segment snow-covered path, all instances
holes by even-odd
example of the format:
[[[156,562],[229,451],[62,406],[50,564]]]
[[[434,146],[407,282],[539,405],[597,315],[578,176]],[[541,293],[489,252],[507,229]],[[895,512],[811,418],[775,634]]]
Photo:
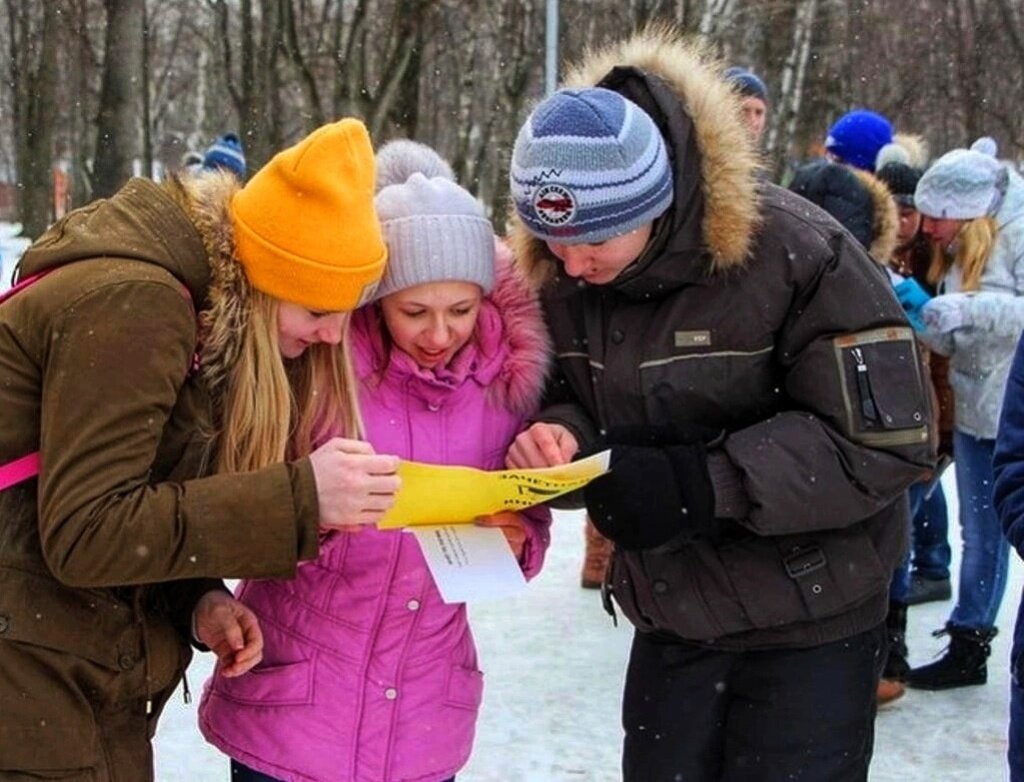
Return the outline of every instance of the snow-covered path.
[[[625,622],[614,628],[601,608],[598,594],[578,588],[578,570],[582,549],[582,515],[557,513],[547,567],[524,594],[503,602],[481,604],[472,608],[472,620],[487,681],[484,704],[472,760],[459,776],[459,782],[614,782],[619,779],[619,697],[631,633]],[[879,714],[871,782],[932,782],[955,779],[959,782],[993,782],[1006,778],[1004,759],[1010,635],[1024,577],[1024,566],[1012,555],[1010,582],[1000,618],[987,685],[940,693],[912,692]],[[168,706],[156,742],[157,779],[161,782],[228,782],[227,762],[219,752],[205,744],[195,726],[195,706],[185,706],[177,695]],[[943,625],[952,603],[934,603],[910,609],[909,636],[912,664],[924,664],[945,646],[945,640],[930,638],[930,631]],[[210,655],[201,655],[189,671],[196,697],[211,668]],[[957,507],[951,469],[943,479],[954,520]],[[960,535],[954,524],[951,534],[955,556]]]

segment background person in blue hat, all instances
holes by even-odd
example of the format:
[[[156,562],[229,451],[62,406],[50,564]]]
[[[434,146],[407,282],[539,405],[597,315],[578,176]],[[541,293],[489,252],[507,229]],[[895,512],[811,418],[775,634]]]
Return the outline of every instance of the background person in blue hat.
[[[247,171],[246,161],[242,145],[237,135],[233,133],[227,133],[218,137],[210,147],[204,152],[201,169],[206,171],[225,170],[232,172],[240,181],[245,182]]]
[[[745,122],[755,140],[760,141],[766,127],[768,112],[768,93],[766,85],[760,77],[752,71],[738,66],[734,66],[726,69],[723,73],[724,78],[731,83],[741,98],[741,110]]]
[[[870,172],[875,170],[877,155],[882,148],[893,141],[893,128],[888,119],[873,111],[858,109],[849,112],[838,119],[829,130],[824,145],[830,159]]]
[[[567,87],[540,103],[520,130],[513,151],[510,182],[515,213],[510,235],[518,260],[538,282],[557,358],[544,407],[507,453],[512,468],[550,466],[598,449],[611,448],[611,471],[585,487],[582,499],[597,529],[615,544],[605,588],[636,628],[623,695],[623,778],[628,782],[725,779],[741,782],[788,779],[866,780],[871,755],[877,683],[884,658],[889,579],[904,549],[908,511],[900,494],[932,466],[931,413],[914,336],[885,276],[857,242],[823,211],[780,188],[758,181],[758,153],[741,119],[738,97],[700,46],[652,30],[593,54],[567,78]]]

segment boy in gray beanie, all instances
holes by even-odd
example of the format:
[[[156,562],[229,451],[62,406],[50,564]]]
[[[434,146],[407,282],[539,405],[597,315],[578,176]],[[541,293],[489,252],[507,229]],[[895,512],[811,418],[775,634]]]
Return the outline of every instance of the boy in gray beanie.
[[[596,449],[610,448],[611,470],[586,486],[580,499],[598,530],[615,544],[604,588],[636,628],[623,694],[623,780],[773,779],[864,780],[867,776],[891,574],[901,556],[908,517],[902,494],[935,460],[929,437],[931,414],[915,340],[888,282],[864,250],[827,213],[758,178],[758,155],[739,110],[739,98],[705,50],[665,32],[648,31],[591,55],[568,75],[568,87],[541,102],[523,125],[513,152],[510,182],[515,211],[510,236],[518,261],[542,283],[541,294],[558,361],[544,407],[512,445],[506,457],[511,468],[557,466]]]

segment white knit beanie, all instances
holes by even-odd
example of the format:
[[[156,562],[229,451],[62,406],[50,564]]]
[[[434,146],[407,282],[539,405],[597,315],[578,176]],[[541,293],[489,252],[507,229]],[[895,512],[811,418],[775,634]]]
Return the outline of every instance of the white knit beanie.
[[[375,299],[424,283],[443,281],[460,281],[476,283],[487,293],[494,285],[494,260],[495,254],[493,228],[478,200],[452,180],[450,167],[434,150],[416,142],[402,140],[385,144],[377,153],[378,187],[375,205],[389,252],[385,273],[374,295]]]
[[[969,220],[995,214],[1001,205],[1008,183],[1008,173],[1002,163],[995,158],[996,148],[994,141],[986,137],[975,142],[970,149],[955,149],[943,155],[924,173],[917,186],[914,197],[916,208],[923,214],[932,218]]]

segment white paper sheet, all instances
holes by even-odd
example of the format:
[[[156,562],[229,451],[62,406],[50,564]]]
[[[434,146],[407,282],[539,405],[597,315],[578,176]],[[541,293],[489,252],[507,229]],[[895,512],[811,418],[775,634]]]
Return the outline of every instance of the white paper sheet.
[[[406,529],[418,538],[427,563],[444,601],[448,603],[473,602],[503,597],[520,592],[527,583],[501,529],[467,524],[453,525],[419,526]]]

